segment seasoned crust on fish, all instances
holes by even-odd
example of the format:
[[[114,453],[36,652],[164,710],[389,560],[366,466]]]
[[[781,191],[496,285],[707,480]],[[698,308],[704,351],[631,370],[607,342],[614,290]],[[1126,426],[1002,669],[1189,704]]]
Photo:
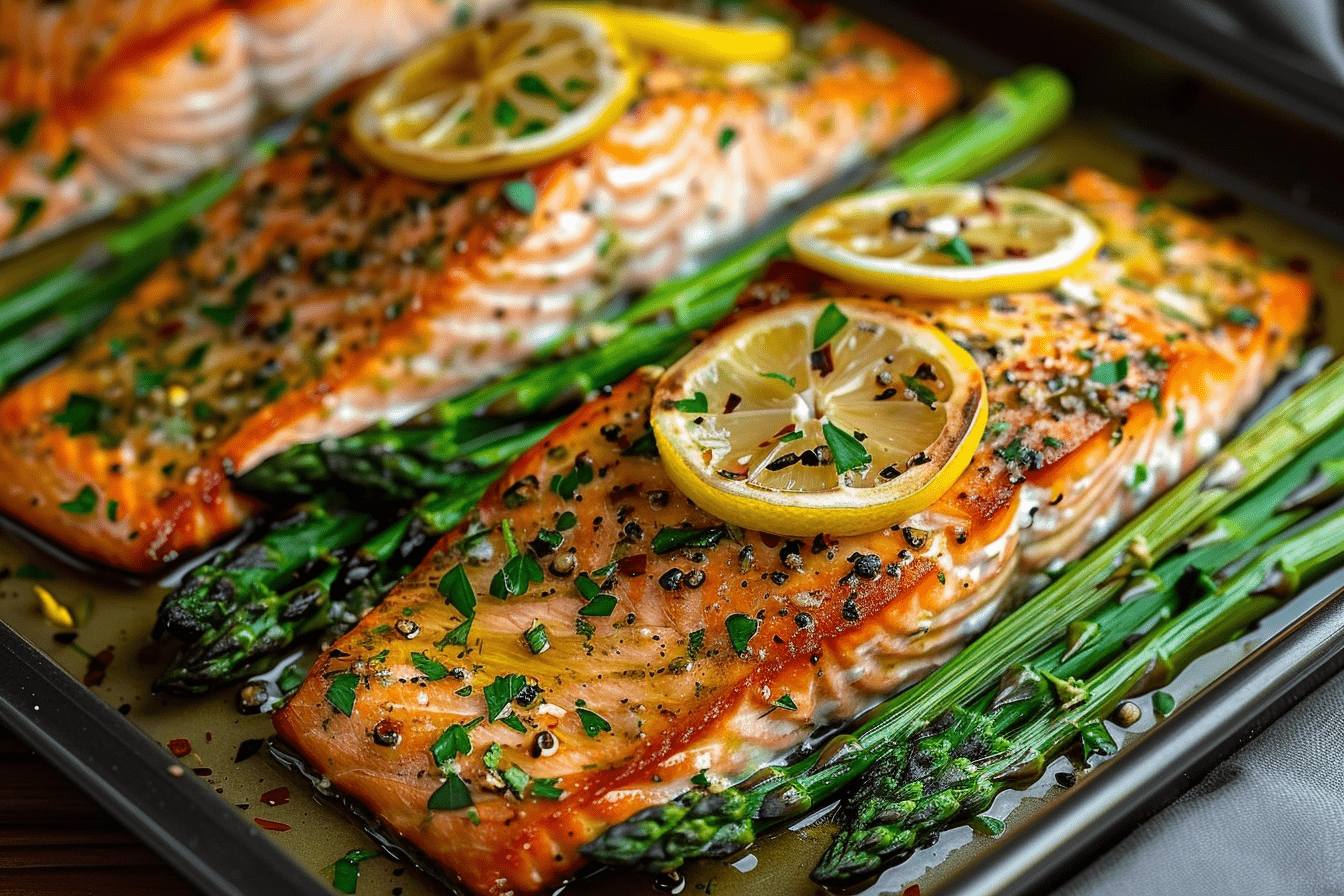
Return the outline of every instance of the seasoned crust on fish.
[[[897,527],[853,538],[789,539],[725,526],[681,497],[646,446],[654,371],[642,371],[585,405],[507,472],[461,529],[446,536],[420,568],[316,663],[302,688],[273,718],[279,733],[327,778],[477,894],[536,893],[558,884],[582,864],[581,847],[611,825],[693,787],[696,774],[734,781],[796,747],[813,728],[847,718],[947,659],[1048,561],[1076,556],[1211,451],[1289,357],[1305,326],[1312,291],[1306,279],[1258,266],[1254,250],[1166,207],[1141,212],[1139,196],[1093,171],[1073,174],[1062,194],[1104,225],[1108,248],[1079,278],[1055,292],[998,296],[986,302],[893,301],[934,321],[971,351],[985,372],[991,406],[989,429],[970,466],[938,502]],[[739,314],[784,302],[854,295],[858,290],[787,263],[743,295]],[[499,582],[514,553],[535,563],[539,580],[502,597]],[[433,756],[430,749],[454,725],[463,726],[471,752]],[[429,809],[432,795],[449,784],[471,807]],[[453,583],[463,573],[476,602],[468,621]],[[548,646],[537,654],[525,634],[540,624]],[[661,551],[675,531],[692,543]]]
[[[145,571],[208,545],[237,527],[257,506],[232,490],[229,477],[294,444],[351,433],[380,420],[404,421],[433,401],[507,371],[620,289],[654,283],[871,152],[918,128],[949,106],[957,88],[944,65],[898,37],[861,23],[848,28],[824,19],[809,26],[802,56],[749,73],[749,81],[664,58],[647,76],[645,93],[611,131],[581,152],[520,176],[536,194],[535,210],[518,209],[503,197],[501,178],[460,185],[431,184],[379,168],[361,155],[345,128],[355,84],[328,100],[271,161],[247,173],[239,187],[203,217],[200,245],[163,265],[64,364],[0,398],[0,466],[12,473],[0,487],[0,508],[79,553],[124,570]],[[71,400],[97,404],[97,426],[75,434],[60,422]],[[74,515],[60,507],[88,487],[96,494],[96,512]]]

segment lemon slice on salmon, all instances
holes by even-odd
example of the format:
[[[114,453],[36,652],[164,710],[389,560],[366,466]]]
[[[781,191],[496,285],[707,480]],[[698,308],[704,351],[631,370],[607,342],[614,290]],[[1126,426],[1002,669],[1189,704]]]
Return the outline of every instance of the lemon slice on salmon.
[[[786,59],[793,50],[793,33],[783,25],[769,20],[715,21],[692,15],[662,10],[638,9],[603,3],[567,3],[563,8],[580,9],[602,18],[622,33],[633,46],[659,51],[694,62],[711,65],[729,65],[739,63],[772,63]]]
[[[968,466],[984,431],[987,413],[986,388],[982,372],[968,353],[926,320],[875,300],[848,299],[794,303],[741,319],[709,337],[665,373],[655,391],[651,422],[664,467],[675,485],[704,510],[739,526],[790,536],[847,535],[879,530],[920,512],[945,492]]]
[[[809,266],[847,281],[910,294],[957,299],[986,298],[994,294],[1049,288],[1077,272],[1094,257],[1101,243],[1101,233],[1083,213],[1051,196],[1028,189],[984,186],[972,183],[889,189],[834,200],[808,213],[791,227],[788,240],[795,255]]]
[[[612,126],[637,94],[636,64],[621,33],[609,21],[578,9],[547,7],[475,26],[437,40],[387,73],[357,102],[351,113],[352,135],[370,156],[392,169],[425,179],[458,181],[525,170],[585,146]]]

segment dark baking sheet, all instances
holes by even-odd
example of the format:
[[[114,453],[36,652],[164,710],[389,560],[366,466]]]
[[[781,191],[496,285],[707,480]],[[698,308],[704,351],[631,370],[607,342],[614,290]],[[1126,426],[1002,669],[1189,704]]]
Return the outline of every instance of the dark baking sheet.
[[[329,892],[317,875],[348,850],[371,842],[342,810],[312,797],[305,781],[261,753],[235,763],[240,745],[270,734],[265,718],[238,716],[230,692],[190,702],[149,696],[148,685],[161,662],[147,636],[161,587],[124,587],[65,569],[7,536],[0,538],[0,565],[41,564],[57,574],[42,584],[68,599],[88,593],[96,606],[94,619],[81,630],[80,643],[95,652],[110,644],[117,656],[104,681],[90,689],[78,682],[86,663],[77,652],[52,640],[53,631],[34,609],[30,581],[12,577],[0,583],[0,634],[0,719],[65,771],[206,893]],[[1191,68],[1191,56],[1163,60],[1129,38],[1040,0],[998,4],[984,18],[926,0],[905,4],[859,4],[960,65],[970,85],[1028,61],[1052,61],[1073,74],[1081,97],[1075,121],[1033,156],[1037,168],[1086,162],[1133,182],[1143,153],[1161,153],[1199,177],[1173,185],[1170,196],[1204,196],[1223,188],[1258,206],[1229,224],[1273,252],[1312,259],[1327,300],[1322,337],[1344,346],[1344,280],[1330,274],[1344,268],[1344,204],[1334,166],[1344,150],[1326,129],[1223,88],[1216,73]],[[1125,733],[1121,755],[1084,775],[1068,792],[1053,784],[1054,766],[1034,789],[1002,797],[991,813],[1009,819],[1008,831],[996,841],[959,830],[884,876],[872,892],[899,892],[916,880],[924,892],[1031,892],[1057,880],[1156,808],[1341,662],[1332,649],[1344,627],[1344,609],[1329,597],[1344,575],[1306,592],[1245,639],[1202,660],[1169,688],[1181,705],[1167,721]],[[805,875],[828,841],[822,812],[791,829],[774,833],[732,862],[702,862],[688,873],[689,886],[765,896],[815,891]],[[441,888],[393,858],[381,858],[363,865],[360,893],[431,894]],[[644,878],[604,872],[570,890],[626,896],[659,892]],[[1247,140],[1230,141],[1215,125],[1231,111]],[[191,753],[177,761],[161,746],[174,737],[191,740]],[[267,806],[260,796],[288,786],[289,801]],[[255,819],[291,828],[263,833]],[[166,772],[176,761],[190,772],[176,778]],[[1104,77],[1106,72],[1139,73],[1127,80]]]

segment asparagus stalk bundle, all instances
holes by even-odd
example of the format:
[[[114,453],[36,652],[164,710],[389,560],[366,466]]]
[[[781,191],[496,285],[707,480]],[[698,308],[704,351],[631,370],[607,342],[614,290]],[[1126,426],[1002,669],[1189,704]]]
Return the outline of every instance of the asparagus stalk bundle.
[[[1114,752],[1115,745],[1102,722],[1124,698],[1166,684],[1195,657],[1227,641],[1340,559],[1344,551],[1344,508],[1336,508],[1321,521],[1292,528],[1324,496],[1337,496],[1344,481],[1344,432],[1338,432],[1278,476],[1276,480],[1141,578],[1135,599],[1111,604],[1087,622],[1071,626],[1067,637],[1040,657],[1006,672],[998,691],[965,708],[951,708],[861,775],[842,800],[835,819],[842,829],[811,876],[830,887],[859,881],[935,842],[940,833],[985,811],[1003,789],[1036,780],[1052,758],[1079,742],[1085,754]],[[1307,478],[1313,461],[1328,452],[1315,475]]]
[[[1249,496],[1257,495],[1277,474],[1294,464],[1302,449],[1341,427],[1344,411],[1333,398],[1344,383],[1344,361],[1335,364],[1232,442],[1216,456],[1098,548],[1073,565],[1028,604],[997,625],[921,683],[881,706],[855,731],[832,738],[824,747],[790,764],[765,768],[741,784],[716,792],[694,789],[663,805],[644,810],[585,846],[586,855],[609,864],[659,871],[673,870],[689,858],[728,855],[748,845],[765,826],[801,815],[832,796],[875,763],[902,752],[906,743],[948,707],[973,705],[1014,664],[1043,652],[1075,623],[1099,612],[1123,590],[1133,574],[1147,572],[1153,558],[1165,557],[1189,537]]]

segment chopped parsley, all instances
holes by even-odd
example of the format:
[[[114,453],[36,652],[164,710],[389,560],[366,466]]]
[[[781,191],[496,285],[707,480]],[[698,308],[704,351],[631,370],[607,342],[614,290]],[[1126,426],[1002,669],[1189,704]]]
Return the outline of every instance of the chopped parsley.
[[[612,731],[611,726],[608,721],[596,713],[583,707],[577,707],[578,717],[587,735],[591,738],[596,738],[600,733]]]
[[[530,215],[535,211],[537,203],[537,194],[534,186],[526,178],[507,182],[502,186],[502,193],[507,203],[522,214]]]
[[[951,258],[960,266],[970,266],[974,264],[974,256],[970,248],[963,238],[958,235],[938,247],[938,252]]]
[[[707,397],[704,392],[696,391],[693,397],[676,401],[674,403],[674,407],[678,410],[686,413],[703,414],[708,412],[708,404]]]
[[[790,695],[786,694],[771,703],[772,707],[780,708],[790,711],[794,711],[798,709],[797,704]]]
[[[482,721],[482,717],[478,717],[464,724],[459,723],[449,726],[440,736],[430,748],[430,752],[436,764],[442,766],[457,756],[470,754],[472,750],[470,735],[471,730]]]
[[[97,494],[91,486],[84,485],[74,499],[59,504],[61,509],[69,513],[82,515],[92,513],[97,505]]]
[[[534,621],[533,625],[525,631],[523,637],[532,654],[538,655],[551,648],[547,630],[540,622]]]
[[[412,663],[419,672],[429,681],[438,681],[448,677],[449,673],[447,668],[443,664],[421,652],[412,652],[411,657]]]
[[[1124,380],[1128,374],[1128,357],[1122,357],[1115,360],[1096,364],[1093,368],[1090,375],[1091,380],[1103,385],[1114,385]]]
[[[698,657],[703,647],[705,635],[705,631],[703,628],[691,632],[688,636],[687,652],[689,659],[694,660]]]
[[[26,232],[31,225],[42,212],[46,204],[44,198],[33,196],[17,196],[6,199],[8,203],[15,211],[15,219],[7,236],[8,239],[14,239]]]
[[[712,548],[729,533],[725,526],[704,528],[680,527],[664,527],[657,532],[651,542],[651,547],[655,554],[664,554],[680,548]]]
[[[518,696],[526,685],[526,681],[523,675],[515,673],[497,676],[494,681],[484,687],[483,691],[486,701],[488,721],[497,721],[504,716],[514,698]]]
[[[504,538],[508,552],[508,557],[500,571],[495,574],[490,585],[490,594],[501,599],[525,594],[532,583],[538,584],[544,581],[544,574],[537,560],[528,552],[519,550],[507,519],[501,523]]]
[[[842,430],[828,420],[823,423],[822,430],[831,453],[833,462],[838,474],[842,475],[849,471],[863,467],[871,463],[871,456],[855,436]]]
[[[16,112],[0,126],[0,136],[15,150],[23,150],[33,136],[42,117],[42,113],[35,109],[27,109]]]
[[[1259,323],[1259,317],[1251,311],[1245,308],[1238,306],[1232,306],[1226,311],[1224,316],[1227,321],[1236,325],[1250,327],[1256,327]]]
[[[786,384],[792,388],[796,388],[796,378],[791,376],[786,376],[785,374],[774,372],[766,372],[760,374],[763,377],[777,380]]]
[[[64,410],[54,415],[53,419],[56,424],[66,427],[71,437],[97,430],[102,420],[109,412],[107,406],[98,398],[73,391],[69,397]]]
[[[902,380],[908,389],[915,394],[917,400],[922,404],[931,409],[935,407],[937,401],[937,397],[932,389],[912,376],[906,375],[901,375]]]
[[[454,810],[466,808],[472,806],[471,794],[466,784],[458,774],[450,773],[444,783],[430,796],[426,807],[431,810]]]
[[[726,150],[735,140],[737,136],[737,130],[731,127],[724,127],[720,132],[717,139],[718,147],[720,151]]]
[[[330,681],[325,694],[326,701],[339,712],[347,717],[351,716],[355,699],[356,689],[360,679],[358,674],[347,672],[336,674]]]
[[[566,500],[572,500],[578,488],[592,481],[594,474],[593,468],[590,464],[583,462],[576,462],[573,470],[565,475],[554,474],[551,479],[549,485],[550,490]]]
[[[1052,436],[1045,436],[1043,439],[1043,445],[1048,448],[1060,448],[1065,444],[1060,440]]]
[[[759,623],[754,617],[739,613],[734,613],[727,617],[725,624],[731,643],[735,651],[740,654],[746,651],[749,642],[756,633],[759,627]]]
[[[819,317],[814,330],[813,343],[813,350],[818,349],[833,338],[848,322],[848,318],[833,302],[828,304]]]

